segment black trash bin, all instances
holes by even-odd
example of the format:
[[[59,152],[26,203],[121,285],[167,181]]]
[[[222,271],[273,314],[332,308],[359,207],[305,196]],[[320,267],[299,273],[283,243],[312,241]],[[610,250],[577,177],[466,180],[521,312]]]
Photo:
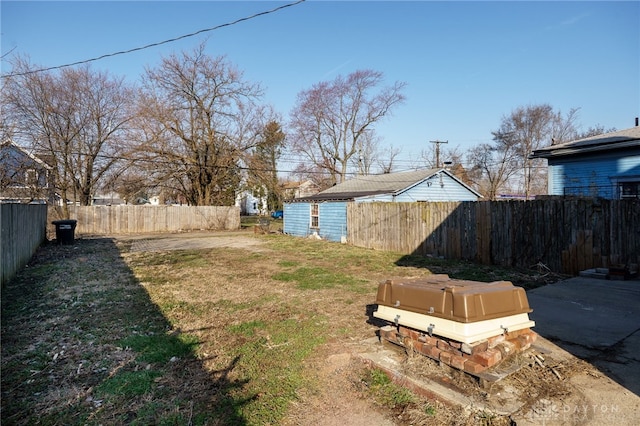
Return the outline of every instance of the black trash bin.
[[[74,244],[74,232],[76,227],[77,221],[75,220],[59,220],[51,222],[56,226],[56,239],[58,244]]]

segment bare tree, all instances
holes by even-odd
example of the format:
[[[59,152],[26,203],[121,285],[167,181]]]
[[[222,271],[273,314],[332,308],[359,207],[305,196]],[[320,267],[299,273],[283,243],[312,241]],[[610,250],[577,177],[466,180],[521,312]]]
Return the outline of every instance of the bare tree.
[[[572,108],[564,117],[560,111],[552,113],[551,124],[551,144],[563,143],[577,138],[578,133],[576,127],[576,121],[578,117],[579,108]]]
[[[276,210],[282,207],[282,194],[278,179],[277,162],[281,156],[284,145],[285,135],[278,121],[272,120],[267,123],[263,130],[258,144],[248,158],[247,162],[248,172],[248,186],[252,188],[254,193],[260,193],[264,190],[267,194],[260,194],[267,197],[267,208],[270,210]]]
[[[13,71],[18,74],[7,78],[3,88],[8,119],[15,127],[16,136],[33,147],[34,151],[52,166],[56,184],[63,200],[74,200],[83,205],[90,205],[93,195],[108,171],[119,161],[118,150],[126,132],[126,127],[131,117],[130,101],[132,97],[131,92],[122,79],[114,78],[106,73],[93,71],[88,65],[77,68],[64,68],[58,75],[51,72],[29,72],[32,68],[26,59],[18,58],[13,61]],[[63,203],[64,213],[68,218],[67,203]]]
[[[485,143],[472,148],[467,155],[467,163],[471,165],[470,169],[467,173],[467,179],[472,182],[482,195],[490,200],[495,200],[500,192],[507,189],[510,180],[519,170],[516,160],[516,155],[513,146],[502,146],[487,144]]]
[[[126,162],[124,166],[113,170],[109,175],[102,187],[103,191],[108,194],[117,194],[119,198],[127,204],[139,204],[148,202],[150,196],[155,195],[155,187],[150,186],[149,179],[144,171],[135,167],[131,167],[131,162]],[[166,193],[162,193],[160,199],[163,204],[169,198]]]
[[[256,103],[263,95],[259,85],[245,82],[240,71],[226,61],[224,57],[211,57],[206,54],[204,44],[191,51],[165,57],[157,68],[147,70],[139,100],[138,142],[135,157],[138,166],[145,168],[151,182],[170,191],[181,193],[190,205],[233,205],[242,176],[241,168],[248,155],[260,142],[260,135],[264,128],[263,115],[266,109]]]
[[[378,161],[378,165],[384,174],[388,174],[393,172],[395,167],[395,161],[402,151],[401,148],[397,148],[391,145],[383,151],[381,158],[380,157]]]
[[[372,173],[372,168],[376,162],[380,155],[379,149],[380,139],[370,131],[366,131],[360,136],[359,145],[356,155],[352,156],[349,163],[352,170],[356,170],[358,175],[368,175]]]
[[[438,148],[438,145],[434,144],[430,144],[427,148],[423,149],[420,156],[423,162],[430,168],[438,168],[437,161],[438,156],[441,159],[440,164],[449,163],[450,165],[461,164],[463,159],[463,155],[458,145],[452,148],[443,147]],[[435,152],[439,149],[439,153]]]
[[[321,191],[330,187],[336,184],[329,172],[325,169],[313,164],[299,163],[291,173],[291,177],[300,181],[311,180],[318,188]]]
[[[16,127],[16,123],[11,121],[7,112],[10,106],[9,98],[4,94],[6,94],[5,83],[5,79],[0,79],[0,93],[2,93],[2,96],[0,96],[0,144],[8,140],[13,140],[16,132],[15,125]]]
[[[598,124],[594,126],[590,126],[586,131],[577,132],[573,139],[575,140],[603,134],[618,131],[615,127],[607,129],[602,125]]]
[[[440,167],[445,167],[455,176],[467,185],[473,186],[477,182],[471,176],[463,164],[464,160],[464,154],[458,145],[452,148],[440,147],[436,144],[430,144],[427,148],[422,150],[420,157],[423,163],[416,167],[421,167],[425,164],[430,168],[436,168],[438,163],[438,158],[442,159]],[[471,159],[479,153],[473,150],[468,155]],[[476,175],[479,169],[476,169]]]
[[[406,83],[397,82],[392,85],[378,89],[383,81],[383,74],[372,70],[355,71],[346,77],[339,76],[334,81],[315,84],[311,89],[300,92],[295,106],[291,113],[292,149],[306,157],[313,166],[326,171],[329,175],[332,183],[344,182],[349,164],[362,147],[361,143],[367,138],[374,138],[374,125],[388,115],[395,106],[403,102],[405,98],[402,92]]]
[[[70,70],[63,72],[63,76],[69,81],[73,82],[72,87],[76,89],[79,105],[86,115],[85,125],[81,127],[76,146],[79,152],[71,156],[74,189],[79,195],[81,205],[90,205],[95,191],[110,170],[123,160],[120,155],[132,113],[131,102],[133,95],[132,90],[124,84],[123,79],[113,79],[104,73],[92,73],[87,67],[76,70]]]
[[[546,172],[543,161],[531,158],[532,152],[555,141],[564,141],[572,138],[576,133],[574,124],[577,116],[577,109],[572,109],[564,118],[560,112],[555,112],[549,104],[541,104],[515,108],[509,116],[503,117],[500,127],[497,131],[492,132],[498,151],[513,152],[521,171],[521,178],[523,192],[526,198],[536,193],[542,192],[546,186]]]
[[[490,199],[495,199],[499,192],[507,190],[519,190],[527,197],[544,192],[546,188],[546,168],[541,160],[531,158],[532,151],[546,145],[562,143],[582,137],[575,128],[579,109],[574,107],[565,115],[546,104],[515,108],[509,116],[503,116],[499,130],[492,132],[494,143],[479,145],[468,152],[467,161],[470,166],[468,173],[469,178],[484,195]]]

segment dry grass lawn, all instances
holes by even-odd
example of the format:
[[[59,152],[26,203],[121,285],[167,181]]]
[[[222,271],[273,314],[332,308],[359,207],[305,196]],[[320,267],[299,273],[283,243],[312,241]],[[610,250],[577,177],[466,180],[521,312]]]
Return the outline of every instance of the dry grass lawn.
[[[479,417],[409,395],[373,376],[343,354],[357,352],[360,341],[374,336],[376,328],[367,322],[366,306],[374,301],[378,281],[395,276],[417,276],[447,272],[451,277],[487,281],[506,279],[528,287],[541,284],[535,272],[480,267],[466,263],[413,257],[285,236],[242,233],[223,237],[252,239],[246,248],[224,246],[192,249],[147,251],[139,238],[81,238],[72,246],[43,245],[32,261],[2,292],[2,424],[128,424],[263,425],[316,423],[329,408],[362,413],[364,420],[394,424],[475,424]],[[327,358],[339,363],[329,372],[340,377],[329,377],[321,372]],[[504,419],[494,418],[484,424],[502,424]],[[328,391],[341,395],[328,398]]]

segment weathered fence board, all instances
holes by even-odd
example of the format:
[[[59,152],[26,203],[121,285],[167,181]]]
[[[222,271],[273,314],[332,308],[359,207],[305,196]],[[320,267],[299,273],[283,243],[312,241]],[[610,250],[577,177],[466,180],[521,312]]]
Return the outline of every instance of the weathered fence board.
[[[581,270],[617,263],[638,263],[640,259],[640,200],[566,199],[553,198],[533,201],[403,203],[350,203],[347,210],[348,241],[357,246],[409,254],[443,256],[447,258],[472,260],[480,263],[527,268],[542,263],[553,271],[576,274]]]
[[[8,282],[29,260],[38,247],[46,239],[47,213],[47,206],[38,204],[0,204],[0,280],[1,284]]]
[[[107,235],[169,232],[201,230],[234,230],[240,228],[240,211],[239,207],[215,206],[160,206],[138,205],[119,205],[115,206],[69,206],[70,219],[77,220],[76,234]],[[56,218],[56,212],[51,212],[51,218]]]

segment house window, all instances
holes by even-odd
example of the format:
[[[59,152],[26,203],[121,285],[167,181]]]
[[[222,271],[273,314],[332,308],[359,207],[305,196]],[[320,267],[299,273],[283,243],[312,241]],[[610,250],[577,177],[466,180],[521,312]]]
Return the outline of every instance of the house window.
[[[27,169],[25,173],[25,184],[30,185],[36,185],[37,183],[37,175],[36,170],[32,169]]]
[[[316,228],[316,230],[319,226],[319,205],[316,203],[312,204],[311,205],[311,228]]]
[[[640,182],[621,182],[620,185],[620,195],[621,199],[640,198]]]

